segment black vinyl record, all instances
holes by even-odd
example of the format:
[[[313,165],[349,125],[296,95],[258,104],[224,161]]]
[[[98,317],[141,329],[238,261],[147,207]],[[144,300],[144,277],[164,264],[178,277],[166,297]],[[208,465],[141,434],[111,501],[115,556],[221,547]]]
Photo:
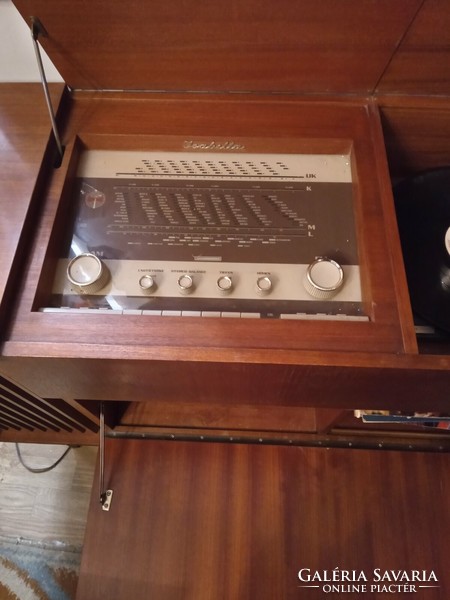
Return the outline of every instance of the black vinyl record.
[[[450,167],[426,172],[404,180],[394,187],[394,195],[399,229],[409,289],[413,313],[437,328],[450,334]]]

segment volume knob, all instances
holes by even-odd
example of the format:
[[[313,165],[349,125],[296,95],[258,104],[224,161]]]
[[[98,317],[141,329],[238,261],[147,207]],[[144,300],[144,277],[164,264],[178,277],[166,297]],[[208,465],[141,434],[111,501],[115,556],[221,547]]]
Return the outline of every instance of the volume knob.
[[[68,265],[67,270],[67,277],[70,282],[78,293],[87,294],[94,294],[100,290],[108,283],[110,276],[109,270],[99,258],[93,254],[89,253],[82,253],[71,260]]]
[[[344,275],[342,267],[336,261],[323,257],[319,257],[312,263],[308,267],[303,281],[305,289],[309,295],[317,299],[329,299],[336,295],[343,285],[344,279]]]

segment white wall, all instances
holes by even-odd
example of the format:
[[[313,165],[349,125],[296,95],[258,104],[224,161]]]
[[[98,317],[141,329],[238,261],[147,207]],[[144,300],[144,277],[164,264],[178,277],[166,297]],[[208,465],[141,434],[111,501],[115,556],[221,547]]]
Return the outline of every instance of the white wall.
[[[10,0],[0,0],[0,82],[17,82],[40,81],[40,77],[29,27]],[[41,53],[48,82],[62,81],[61,77],[42,49]]]

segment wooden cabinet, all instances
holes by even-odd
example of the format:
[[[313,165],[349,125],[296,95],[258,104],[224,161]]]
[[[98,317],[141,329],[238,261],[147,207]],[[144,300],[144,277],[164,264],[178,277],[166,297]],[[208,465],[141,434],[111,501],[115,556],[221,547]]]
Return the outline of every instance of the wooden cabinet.
[[[115,488],[111,512],[102,512],[94,495],[90,509],[77,598],[123,600],[131,591],[136,598],[144,600],[151,590],[161,599],[244,600],[256,597],[268,600],[275,598],[315,600],[328,593],[351,596],[383,598],[392,583],[391,591],[440,600],[446,597],[450,585],[446,559],[449,519],[445,509],[448,490],[448,454],[335,450],[244,444],[209,444],[197,442],[144,442],[136,440],[108,440],[107,453],[111,460],[106,473],[108,484]],[[418,566],[437,581],[403,583],[400,589],[394,583],[376,581],[387,571],[403,572]],[[303,581],[297,576],[301,568],[304,579],[318,571],[330,579],[334,568],[338,581]],[[340,571],[350,571],[349,577],[362,577],[359,581],[339,581],[335,561],[341,564]],[[420,585],[435,585],[421,590]]]
[[[40,40],[68,85],[50,86],[65,153],[59,162],[41,89],[37,84],[0,84],[0,326],[0,440],[95,444],[106,413],[106,467],[99,481],[115,491],[110,513],[101,509],[97,492],[93,491],[78,591],[79,600],[108,597],[225,599],[317,597],[318,589],[300,588],[299,569],[367,573],[414,569],[434,578],[426,598],[448,598],[448,454],[450,437],[447,431],[364,425],[353,416],[356,409],[449,413],[450,343],[417,340],[404,270],[391,183],[421,170],[450,165],[450,9],[447,0],[352,0],[345,2],[304,0],[144,3],[14,0],[24,19],[42,23]],[[202,145],[248,146],[252,151],[344,153],[351,163],[355,218],[365,321],[204,318],[134,314],[43,312],[69,216],[72,188],[80,155],[87,150],[179,149],[186,142],[193,152]],[[375,588],[371,597],[381,597],[390,590]]]
[[[47,402],[63,401],[67,409],[96,414],[98,401],[109,402],[114,427],[123,433],[141,427],[150,434],[187,429],[196,437],[204,429],[227,432],[272,432],[267,439],[288,439],[295,432],[300,440],[349,442],[341,432],[333,439],[340,416],[359,408],[447,412],[450,376],[448,344],[425,344],[416,340],[393,204],[390,182],[401,176],[450,163],[448,136],[450,128],[449,67],[446,52],[449,12],[446,2],[407,0],[395,3],[351,2],[339,7],[332,1],[319,8],[315,2],[265,3],[257,8],[250,3],[233,5],[231,12],[214,3],[195,12],[195,19],[183,19],[190,4],[132,8],[93,1],[88,22],[78,18],[71,3],[33,2],[32,6],[19,0],[15,4],[27,20],[32,12],[49,34],[40,39],[70,87],[53,86],[52,94],[65,151],[61,166],[55,167],[55,149],[39,88],[35,85],[3,85],[0,90],[0,119],[8,143],[1,146],[2,208],[6,221],[1,233],[2,327],[1,374]],[[175,148],[186,139],[246,141],[250,148],[308,148],[349,152],[354,176],[355,211],[362,276],[363,301],[370,320],[365,322],[210,319],[126,315],[42,313],[39,309],[48,289],[67,217],[68,195],[81,149]],[[53,433],[36,431],[36,439],[55,439]],[[448,441],[440,435],[436,447],[447,447]],[[12,439],[18,431],[12,427],[5,435]],[[442,36],[434,36],[436,22],[442,29]]]

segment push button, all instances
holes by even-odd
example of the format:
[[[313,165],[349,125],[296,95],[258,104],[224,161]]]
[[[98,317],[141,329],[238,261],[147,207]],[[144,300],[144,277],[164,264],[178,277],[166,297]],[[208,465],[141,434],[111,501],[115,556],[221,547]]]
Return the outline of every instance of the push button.
[[[217,287],[219,291],[220,294],[225,295],[229,294],[232,291],[233,287],[233,283],[231,277],[227,276],[222,276],[218,278],[217,283]]]
[[[257,294],[262,296],[267,295],[272,291],[273,284],[272,283],[271,279],[267,276],[262,276],[257,279],[256,284],[256,290]]]
[[[179,293],[185,295],[189,294],[193,292],[195,288],[194,283],[193,277],[187,274],[182,274],[178,279],[178,283]]]
[[[153,277],[151,275],[147,274],[147,275],[142,276],[139,281],[139,285],[142,291],[148,293],[153,291],[156,287],[155,281]]]

